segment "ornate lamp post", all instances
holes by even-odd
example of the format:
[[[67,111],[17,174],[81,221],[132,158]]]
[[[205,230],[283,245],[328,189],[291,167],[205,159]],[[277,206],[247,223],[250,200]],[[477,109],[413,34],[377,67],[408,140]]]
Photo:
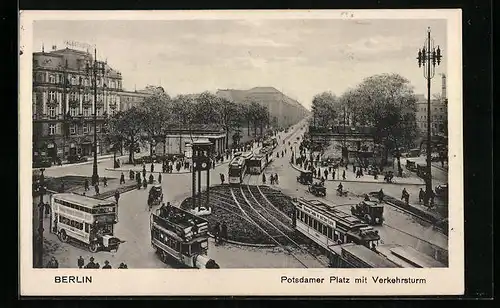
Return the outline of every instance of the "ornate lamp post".
[[[94,137],[93,150],[94,154],[93,163],[93,172],[91,181],[92,185],[96,185],[99,180],[97,162],[97,102],[97,78],[104,75],[105,70],[105,66],[103,62],[97,62],[97,52],[94,48],[94,58],[92,64],[86,62],[86,73],[91,76],[93,84],[94,98]]]
[[[423,67],[423,72],[427,82],[427,132],[426,155],[427,170],[426,173],[426,199],[429,200],[432,190],[431,161],[431,86],[431,80],[435,74],[435,67],[440,64],[442,57],[440,47],[435,48],[434,41],[431,37],[431,30],[428,28],[426,40],[422,49],[419,49],[417,58],[419,67]]]

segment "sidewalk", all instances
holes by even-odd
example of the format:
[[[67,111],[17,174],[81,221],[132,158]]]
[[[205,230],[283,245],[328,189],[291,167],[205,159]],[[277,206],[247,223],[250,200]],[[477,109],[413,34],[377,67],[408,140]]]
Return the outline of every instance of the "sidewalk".
[[[65,168],[65,167],[74,166],[84,165],[93,163],[93,157],[90,157],[87,161],[83,162],[75,163],[68,163],[67,161],[61,165],[53,165],[50,167],[48,167],[48,169]],[[109,155],[105,155],[99,156],[98,157],[97,161],[99,162],[110,159],[114,157],[114,153]],[[128,158],[128,155],[125,155],[121,156],[116,156],[116,158],[122,160]]]
[[[335,181],[348,182],[371,183],[384,184],[388,184],[383,180],[383,175],[379,175],[378,179],[374,179],[373,175],[369,175],[365,174],[360,178],[356,178],[355,174],[352,171],[352,169],[346,169],[342,167],[336,169]],[[401,185],[425,185],[423,179],[415,177],[397,177],[395,176],[390,184]],[[289,162],[292,167],[298,171],[300,171],[303,169],[298,166]],[[327,167],[319,167],[322,176],[324,176],[323,172],[329,168]],[[342,174],[343,170],[346,170],[346,178],[344,181],[342,178]],[[329,172],[327,181],[334,181],[330,172]],[[315,175],[314,178],[318,178]]]

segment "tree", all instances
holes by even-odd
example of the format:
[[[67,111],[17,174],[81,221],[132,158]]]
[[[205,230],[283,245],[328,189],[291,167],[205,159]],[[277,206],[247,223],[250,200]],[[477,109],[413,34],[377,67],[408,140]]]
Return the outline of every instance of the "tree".
[[[261,106],[257,103],[253,101],[252,101],[248,107],[247,116],[248,121],[252,124],[254,131],[254,136],[258,135],[257,134],[257,128],[260,124],[262,116],[261,113]]]
[[[122,140],[124,140],[129,148],[129,163],[133,163],[134,159],[134,152],[136,144],[142,131],[144,127],[143,123],[146,119],[146,115],[142,109],[135,107],[133,107],[125,111],[120,111],[114,116],[110,119],[110,127],[112,130],[112,134],[116,136],[121,136]]]
[[[220,115],[218,112],[218,106],[220,99],[218,96],[207,91],[196,96],[193,110],[194,114],[194,123],[199,124],[208,124],[219,123],[220,119]]]
[[[331,126],[337,117],[337,113],[339,101],[335,95],[330,92],[324,92],[314,96],[312,103],[313,121],[314,126],[326,128]]]
[[[223,127],[225,131],[225,144],[227,149],[229,146],[229,132],[238,126],[238,122],[239,118],[238,113],[238,109],[234,102],[228,100],[224,98],[220,98],[218,104],[218,110],[220,122]],[[235,139],[233,134],[233,141]]]
[[[144,130],[147,134],[150,145],[150,156],[153,156],[153,144],[161,140],[164,141],[164,136],[169,123],[171,119],[171,101],[169,96],[163,92],[159,91],[147,97],[141,102],[140,107],[143,112],[145,117],[143,122]]]
[[[371,125],[375,128],[375,132],[376,142],[385,145],[384,163],[387,163],[388,152],[394,149],[398,149],[402,146],[410,146],[414,141],[418,133],[415,116],[416,110],[416,98],[414,94],[413,89],[407,79],[397,74],[384,74],[372,76],[367,78],[357,87],[356,91],[357,103],[359,107],[359,112],[365,115],[367,123]],[[400,163],[400,155],[397,155],[399,169],[401,170]]]

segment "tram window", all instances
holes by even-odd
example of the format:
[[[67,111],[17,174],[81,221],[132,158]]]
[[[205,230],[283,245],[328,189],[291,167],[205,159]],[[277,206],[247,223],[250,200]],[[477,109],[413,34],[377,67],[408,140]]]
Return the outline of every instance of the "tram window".
[[[323,235],[327,236],[328,234],[328,227],[327,226],[323,226],[323,232],[322,230]]]
[[[304,212],[301,211],[300,214],[300,220],[303,221],[304,221]]]
[[[88,233],[89,231],[89,224],[87,223],[85,223],[85,232]]]
[[[333,235],[332,236],[333,231],[332,233],[332,229],[331,227],[327,227],[327,234],[328,232],[327,237],[331,239],[332,239],[332,237]]]
[[[306,214],[305,216],[305,220],[304,221],[307,225],[309,222],[309,218]]]
[[[318,230],[318,222],[315,220],[313,220],[313,228],[316,230]]]

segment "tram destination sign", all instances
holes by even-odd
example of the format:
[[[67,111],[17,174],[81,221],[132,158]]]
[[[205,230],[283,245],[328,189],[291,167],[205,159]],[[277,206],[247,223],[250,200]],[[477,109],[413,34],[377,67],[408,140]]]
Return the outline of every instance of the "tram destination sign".
[[[314,217],[320,221],[334,228],[336,228],[336,223],[335,221],[330,219],[319,213],[318,213],[304,205],[301,205],[302,210],[307,213],[313,217]]]

